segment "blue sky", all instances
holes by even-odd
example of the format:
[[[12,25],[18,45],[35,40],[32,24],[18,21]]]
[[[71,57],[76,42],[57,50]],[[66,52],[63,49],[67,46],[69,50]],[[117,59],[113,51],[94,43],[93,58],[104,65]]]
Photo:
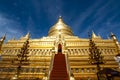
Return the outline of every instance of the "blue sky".
[[[40,38],[44,36],[47,36],[49,30],[51,26],[55,24],[57,20],[60,15],[62,16],[65,23],[71,27],[75,35],[76,35],[82,38],[88,38],[88,34],[87,34],[89,30],[91,31],[93,30],[98,36],[98,34],[101,35],[102,38],[108,38],[106,37],[110,35],[110,32],[113,32],[117,37],[120,41],[120,0],[0,0],[0,36],[5,35],[3,34],[7,33],[7,40],[12,38],[15,37],[18,39],[22,36],[23,36],[28,32],[32,33],[31,34],[31,38]]]

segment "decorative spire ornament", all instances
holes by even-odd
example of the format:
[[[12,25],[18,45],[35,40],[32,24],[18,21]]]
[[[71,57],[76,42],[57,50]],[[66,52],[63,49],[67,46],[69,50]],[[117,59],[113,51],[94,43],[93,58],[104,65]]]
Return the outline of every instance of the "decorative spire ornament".
[[[0,40],[0,60],[2,60],[2,55],[1,57],[2,51],[1,49],[3,44],[6,37],[6,33]]]
[[[111,32],[111,36],[113,40],[114,41],[117,48],[117,53],[118,53],[114,58],[118,64],[120,69],[120,45],[118,41],[118,40],[115,35]]]

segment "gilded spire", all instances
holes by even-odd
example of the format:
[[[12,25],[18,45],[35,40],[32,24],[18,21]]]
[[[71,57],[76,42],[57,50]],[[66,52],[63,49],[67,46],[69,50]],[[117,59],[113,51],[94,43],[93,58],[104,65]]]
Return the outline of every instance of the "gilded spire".
[[[94,32],[93,30],[92,33],[92,38],[96,38],[97,37],[95,33]]]
[[[62,19],[62,15],[61,17],[60,15],[57,23],[64,23]]]
[[[1,41],[4,41],[6,37],[6,32],[5,34],[1,39]]]
[[[20,38],[22,39],[29,39],[30,37],[30,33],[29,32],[23,37]]]
[[[61,16],[59,16],[57,23],[52,26],[49,31],[48,35],[51,36],[58,36],[59,35],[59,31],[61,31],[61,35],[66,35],[73,36],[73,33],[70,27],[64,23],[64,22]]]
[[[117,40],[116,36],[111,32],[111,37],[114,39],[112,40]]]
[[[2,45],[6,37],[6,33],[0,40],[0,53],[1,51]]]
[[[111,32],[111,36],[116,45],[116,46],[118,50],[119,55],[120,53],[120,46],[118,40],[115,35]]]
[[[97,36],[94,32],[93,30],[92,33],[92,38],[95,39],[101,39],[101,36],[99,35]]]
[[[30,33],[28,32],[25,37],[28,38],[30,38]]]
[[[116,36],[111,32],[110,36],[111,34],[111,37]]]

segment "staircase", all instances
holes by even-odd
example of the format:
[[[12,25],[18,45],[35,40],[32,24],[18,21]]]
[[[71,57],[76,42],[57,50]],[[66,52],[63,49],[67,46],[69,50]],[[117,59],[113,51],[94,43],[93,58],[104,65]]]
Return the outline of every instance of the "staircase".
[[[54,57],[53,68],[50,74],[50,80],[69,80],[69,77],[67,71],[66,65],[65,54],[59,53],[57,55],[56,53]]]

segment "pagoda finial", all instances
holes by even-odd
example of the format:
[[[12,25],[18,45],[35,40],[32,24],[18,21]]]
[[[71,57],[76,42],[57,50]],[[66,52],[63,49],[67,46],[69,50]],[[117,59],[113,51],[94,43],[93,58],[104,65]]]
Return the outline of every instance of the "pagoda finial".
[[[59,19],[63,17],[61,16],[60,14]]]
[[[6,32],[2,38],[3,42],[4,41],[6,37]]]
[[[25,37],[28,38],[30,38],[30,33],[28,32]]]
[[[117,39],[115,35],[115,33],[114,35],[111,31],[111,35],[112,39],[116,41]]]
[[[94,32],[93,30],[92,33],[92,38],[96,38],[97,37],[95,33]]]
[[[30,37],[30,33],[29,32],[23,37],[20,38],[22,39],[29,39]]]
[[[1,51],[1,47],[6,37],[6,32],[5,34],[0,40],[0,49]]]
[[[111,36],[116,36],[112,33],[111,31]]]
[[[62,16],[59,16],[58,23],[63,23],[63,21]]]

